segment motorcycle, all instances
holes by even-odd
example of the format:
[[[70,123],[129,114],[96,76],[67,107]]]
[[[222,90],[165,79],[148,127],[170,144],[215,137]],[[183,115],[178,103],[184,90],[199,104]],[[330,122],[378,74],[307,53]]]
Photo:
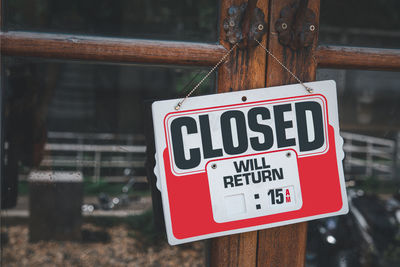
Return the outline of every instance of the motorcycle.
[[[349,211],[347,215],[331,217],[309,222],[306,261],[306,265],[311,267],[318,266],[334,266],[345,267],[350,266],[354,267],[363,266],[388,266],[385,261],[385,256],[388,250],[392,245],[397,246],[395,237],[399,230],[399,225],[394,219],[393,213],[388,212],[385,205],[385,201],[380,200],[376,195],[366,194],[361,190],[348,189]]]
[[[107,194],[102,192],[98,196],[98,203],[91,203],[82,205],[82,211],[91,213],[95,210],[112,210],[121,208],[126,207],[130,204],[131,200],[128,194],[128,192],[132,189],[136,182],[131,170],[129,170],[124,174],[127,176],[131,176],[127,183],[122,187],[120,195],[115,197],[111,197]]]

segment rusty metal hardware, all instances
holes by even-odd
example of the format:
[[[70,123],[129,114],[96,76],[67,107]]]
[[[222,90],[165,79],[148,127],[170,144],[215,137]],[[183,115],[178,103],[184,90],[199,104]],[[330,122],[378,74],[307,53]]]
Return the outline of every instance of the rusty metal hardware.
[[[297,50],[303,48],[311,46],[315,37],[317,30],[315,14],[311,9],[307,8],[308,0],[301,0],[293,4],[285,7],[281,10],[280,14],[280,18],[276,21],[275,25],[275,29],[278,33],[279,42],[283,45],[289,47],[293,50]]]
[[[263,35],[266,31],[267,25],[264,20],[265,16],[261,9],[256,8],[257,0],[249,0],[248,3],[244,3],[239,6],[232,6],[228,8],[228,15],[225,19],[223,25],[224,29],[226,33],[226,39],[229,43],[234,44],[239,43],[239,48],[245,49],[244,48],[257,46],[258,44],[254,39],[261,40]]]

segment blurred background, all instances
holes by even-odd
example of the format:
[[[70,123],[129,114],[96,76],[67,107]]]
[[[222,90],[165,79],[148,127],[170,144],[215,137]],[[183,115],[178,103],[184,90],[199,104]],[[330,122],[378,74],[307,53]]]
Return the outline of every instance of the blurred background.
[[[7,56],[1,56],[3,126],[1,241],[1,259],[4,266],[40,266],[44,265],[109,266],[205,266],[205,242],[199,242],[173,247],[166,244],[159,200],[156,190],[150,186],[152,178],[145,160],[152,156],[147,153],[152,129],[149,108],[153,100],[182,97],[211,68],[108,63]],[[400,74],[395,72],[369,71],[337,69],[317,69],[317,80],[334,79],[337,83],[340,121],[345,153],[344,167],[351,210],[348,215],[309,222],[306,266],[400,266]],[[27,31],[78,34],[113,37],[217,43],[218,4],[210,0],[140,0],[136,1],[74,0],[2,0],[3,31]],[[400,2],[395,0],[321,0],[319,44],[390,48],[400,48]],[[197,94],[216,93],[215,74],[203,84]],[[77,206],[81,212],[73,213]]]

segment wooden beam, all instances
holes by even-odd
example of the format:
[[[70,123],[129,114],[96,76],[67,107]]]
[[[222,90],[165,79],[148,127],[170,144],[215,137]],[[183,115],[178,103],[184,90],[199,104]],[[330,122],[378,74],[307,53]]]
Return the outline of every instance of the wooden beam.
[[[265,87],[266,52],[259,48],[254,47],[248,50],[241,50],[238,48],[233,52],[225,64],[220,67],[218,73],[218,92],[225,92],[242,90]],[[257,251],[258,231],[244,233],[217,238],[212,239],[209,252],[210,266],[215,267],[242,266],[256,266],[257,262]],[[234,5],[238,6],[247,0],[222,0],[220,12],[220,42],[227,50],[231,45],[225,41],[225,33],[223,29],[223,21],[227,15],[227,11],[230,6]],[[268,0],[259,0],[257,6],[268,16]],[[266,35],[261,43],[266,44]]]
[[[19,32],[0,32],[2,54],[17,56],[28,56],[50,58],[120,62],[186,65],[211,66],[216,64],[226,51],[222,45],[200,43],[150,40],[96,37],[73,35],[41,33]]]
[[[2,54],[17,56],[31,56],[36,57],[102,61],[144,63],[209,66],[216,64],[226,51],[222,46],[213,44],[149,40],[115,38],[83,36],[75,35],[22,32],[0,32]],[[318,63],[318,67],[329,68],[351,68],[355,69],[400,71],[400,49],[388,49],[336,46],[319,46],[315,53],[314,60]]]
[[[346,68],[370,70],[383,70],[400,71],[400,49],[386,49],[372,48],[352,47],[330,46],[319,46],[315,53],[315,57],[318,63],[318,67],[331,68]]]

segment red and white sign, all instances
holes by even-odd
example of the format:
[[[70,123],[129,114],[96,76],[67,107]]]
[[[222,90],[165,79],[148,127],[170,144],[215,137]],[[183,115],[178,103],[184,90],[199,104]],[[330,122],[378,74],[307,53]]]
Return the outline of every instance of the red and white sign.
[[[347,213],[348,208],[342,163],[344,155],[342,148],[343,141],[339,134],[339,129],[336,87],[334,80],[306,83],[315,91],[311,95],[299,84],[195,97],[188,98],[178,112],[175,107],[179,100],[170,100],[154,102],[152,109],[155,133],[157,187],[161,191],[168,241],[172,245],[225,235],[262,229]]]

